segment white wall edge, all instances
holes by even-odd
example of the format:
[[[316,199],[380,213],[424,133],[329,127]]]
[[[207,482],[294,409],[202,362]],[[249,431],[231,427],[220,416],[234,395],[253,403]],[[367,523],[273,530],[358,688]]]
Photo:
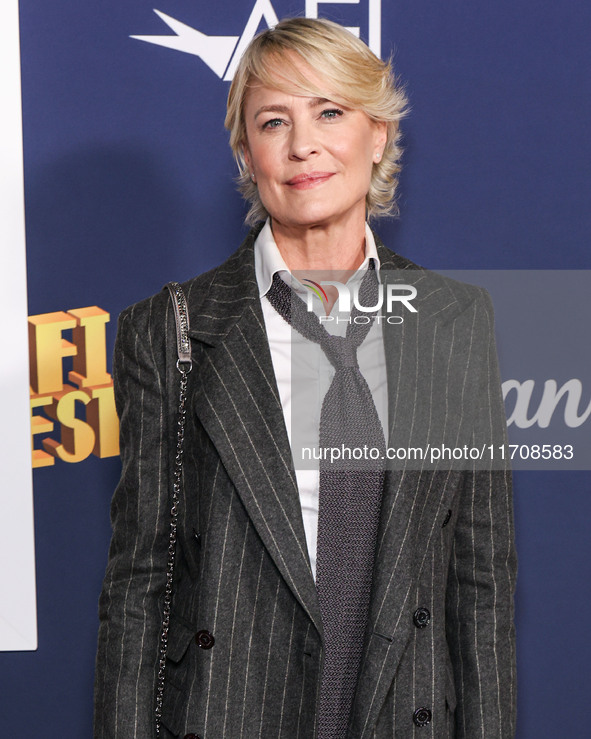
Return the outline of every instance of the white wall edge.
[[[23,162],[18,0],[8,0],[3,7],[3,21],[0,32],[0,98],[3,112],[0,118],[0,334],[2,341],[0,360],[0,391],[3,403],[2,422],[0,426],[0,594],[0,651],[37,649],[36,596],[30,427],[25,234],[24,216]]]

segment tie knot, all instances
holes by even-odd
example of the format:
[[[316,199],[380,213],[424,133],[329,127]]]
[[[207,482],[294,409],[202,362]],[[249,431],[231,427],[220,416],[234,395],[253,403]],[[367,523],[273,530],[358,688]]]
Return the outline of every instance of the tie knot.
[[[327,356],[336,369],[351,368],[358,368],[357,351],[357,346],[352,342],[350,338],[338,336],[328,335],[322,340],[321,345]]]

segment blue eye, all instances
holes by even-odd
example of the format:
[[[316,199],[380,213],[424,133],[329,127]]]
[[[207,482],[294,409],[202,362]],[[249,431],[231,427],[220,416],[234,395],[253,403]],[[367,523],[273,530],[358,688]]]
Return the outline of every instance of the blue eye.
[[[343,115],[343,110],[335,108],[333,109],[327,109],[321,112],[321,116],[327,119],[335,119]]]
[[[269,119],[271,120],[265,122],[262,127],[263,129],[268,128],[277,128],[282,124],[282,120],[277,118],[275,119]]]

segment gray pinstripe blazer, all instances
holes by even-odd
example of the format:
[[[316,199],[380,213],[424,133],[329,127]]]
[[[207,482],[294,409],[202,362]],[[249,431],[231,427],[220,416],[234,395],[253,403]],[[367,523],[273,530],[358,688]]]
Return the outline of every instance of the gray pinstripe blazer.
[[[253,247],[256,229],[224,265],[186,283],[194,355],[185,474],[163,717],[165,737],[196,735],[204,739],[313,739],[322,655],[322,627],[314,582],[310,569],[292,459],[272,366],[254,272]],[[362,667],[347,739],[513,738],[516,700],[513,601],[516,570],[510,476],[507,471],[433,471],[402,469],[387,474],[371,606]],[[172,443],[177,381],[174,365],[174,318],[165,292],[126,309],[120,316],[114,362],[117,407],[121,423],[122,476],[112,502],[113,537],[99,608],[100,623],[95,688],[95,739],[148,739],[154,735],[153,710],[162,594],[164,590]],[[390,445],[409,446],[416,440],[413,431],[437,394],[447,406],[445,438],[457,438],[461,426],[476,439],[488,440],[501,404],[490,304],[483,290],[440,278],[434,289],[419,291],[419,319],[412,326],[385,330],[386,355],[397,357],[388,367]],[[405,269],[416,285],[428,274],[377,243],[383,269]],[[204,629],[215,636],[211,649],[199,649],[194,636]],[[416,727],[412,716],[422,706],[432,712],[429,725]],[[429,622],[420,629],[412,619],[418,607],[428,610]]]

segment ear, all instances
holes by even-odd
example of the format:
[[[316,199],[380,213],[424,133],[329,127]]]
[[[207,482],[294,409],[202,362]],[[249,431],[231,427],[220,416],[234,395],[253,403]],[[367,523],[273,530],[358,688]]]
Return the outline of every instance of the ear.
[[[380,154],[380,156],[382,155],[387,141],[387,123],[384,121],[374,121],[375,129],[374,141],[375,147],[375,152]]]
[[[244,160],[250,172],[254,171],[253,170],[252,162],[252,158],[248,144],[246,140],[241,141],[241,149]]]

